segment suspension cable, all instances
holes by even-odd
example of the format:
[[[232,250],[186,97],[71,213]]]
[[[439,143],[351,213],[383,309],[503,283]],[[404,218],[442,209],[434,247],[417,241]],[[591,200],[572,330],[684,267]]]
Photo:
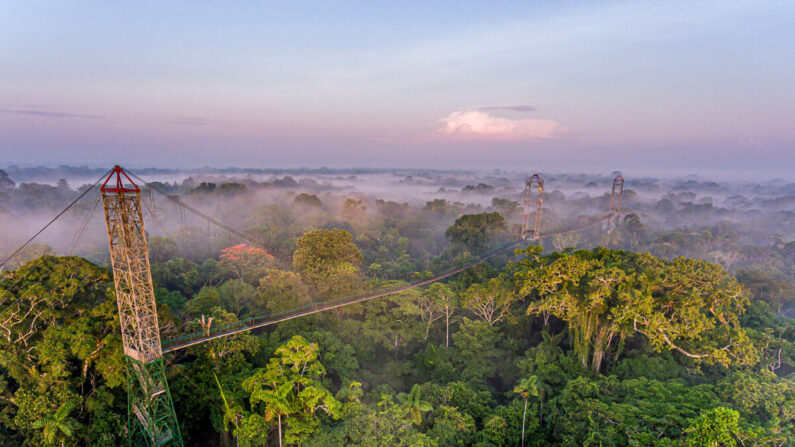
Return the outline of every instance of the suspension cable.
[[[269,252],[273,250],[269,247],[267,247],[254,238],[239,231],[226,224],[217,220],[169,194],[164,191],[153,183],[148,182],[129,170],[124,170],[130,175],[141,182],[148,187],[152,189],[160,194],[183,209],[188,211],[223,229],[232,234],[252,244]]]
[[[163,353],[171,352],[216,339],[308,315],[318,313],[399,293],[436,282],[447,278],[474,266],[488,258],[526,241],[515,241],[486,253],[478,257],[464,265],[447,271],[431,278],[419,281],[415,283],[362,296],[361,294],[340,298],[327,302],[313,302],[297,308],[277,313],[248,318],[232,324],[215,328],[216,333],[209,333],[205,330],[200,331],[172,339],[163,342]]]
[[[108,176],[111,171],[110,169],[104,173],[88,188],[84,191],[75,199],[70,203],[50,221],[17,249],[10,254],[7,258],[0,263],[0,269],[8,263],[8,262],[25,248],[37,237],[59,218],[63,215],[92,190],[104,179]]]
[[[276,313],[247,318],[231,324],[215,328],[213,333],[204,330],[163,341],[163,353],[171,352],[220,338],[289,320],[383,297],[399,293],[436,282],[445,279],[470,268],[489,258],[521,243],[526,241],[520,239],[486,253],[469,262],[462,266],[449,270],[434,277],[396,288],[384,290],[363,296],[359,295],[348,296],[327,302],[313,302],[300,307]],[[589,228],[603,221],[611,215],[602,215],[593,222],[578,228],[554,232],[543,235],[543,237],[549,237],[571,233]]]
[[[567,230],[563,230],[555,232],[544,234],[542,233],[538,240],[549,237],[559,236],[582,231],[597,225],[602,222],[612,217],[612,214],[606,214],[599,217],[598,219],[591,223],[577,228]]]
[[[165,227],[160,220],[156,217],[155,211],[154,196],[150,197],[151,205],[149,204],[142,198],[141,202],[148,212],[155,224],[154,226],[155,228],[160,227],[166,237],[175,241],[176,243],[176,240]]]
[[[101,197],[98,197],[94,204],[86,214],[83,220],[80,224],[77,231],[73,237],[69,245],[66,253],[69,255],[72,255],[74,250],[77,246],[91,219],[94,215],[97,208],[101,200]]]

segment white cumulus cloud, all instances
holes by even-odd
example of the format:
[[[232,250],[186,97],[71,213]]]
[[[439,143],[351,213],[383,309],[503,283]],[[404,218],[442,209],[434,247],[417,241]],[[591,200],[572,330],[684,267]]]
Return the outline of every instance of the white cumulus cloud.
[[[439,120],[440,126],[439,133],[448,137],[467,139],[487,139],[515,141],[529,139],[545,139],[554,138],[567,130],[554,120],[529,118],[515,119],[494,116],[480,109],[481,110],[466,110],[454,112]]]

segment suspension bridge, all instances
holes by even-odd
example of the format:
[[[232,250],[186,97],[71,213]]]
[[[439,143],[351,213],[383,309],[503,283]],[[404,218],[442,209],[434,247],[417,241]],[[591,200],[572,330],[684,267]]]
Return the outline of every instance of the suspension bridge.
[[[71,251],[85,230],[100,200],[103,204],[125,359],[127,364],[128,396],[128,432],[130,445],[159,446],[183,446],[182,440],[166,378],[163,355],[213,340],[290,320],[400,293],[446,279],[520,244],[583,231],[606,222],[608,233],[615,228],[615,219],[620,215],[624,181],[620,174],[613,181],[608,212],[579,227],[547,232],[541,232],[544,180],[535,173],[524,184],[522,225],[519,239],[482,254],[461,265],[431,277],[404,285],[305,305],[281,312],[247,318],[230,325],[219,326],[161,341],[156,309],[144,220],[144,207],[154,222],[162,227],[156,216],[152,192],[156,192],[178,207],[184,222],[184,212],[189,212],[255,246],[267,249],[256,239],[206,214],[131,172],[115,166],[86,189],[51,220],[0,263],[0,269],[21,252],[49,227],[92,191],[99,188],[100,196],[80,224],[69,246]],[[133,180],[149,189],[150,203],[141,200],[142,189]]]

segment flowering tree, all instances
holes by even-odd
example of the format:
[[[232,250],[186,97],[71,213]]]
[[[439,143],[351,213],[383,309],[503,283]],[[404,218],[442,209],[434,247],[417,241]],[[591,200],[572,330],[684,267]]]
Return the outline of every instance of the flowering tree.
[[[224,249],[220,257],[222,265],[229,269],[238,279],[251,279],[250,277],[261,270],[275,258],[262,249],[248,246],[247,244],[239,244]]]

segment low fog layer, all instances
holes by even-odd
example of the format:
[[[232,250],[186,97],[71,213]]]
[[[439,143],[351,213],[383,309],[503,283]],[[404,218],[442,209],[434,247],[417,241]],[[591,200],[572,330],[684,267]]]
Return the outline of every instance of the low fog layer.
[[[523,182],[530,173],[411,170],[277,170],[209,169],[190,171],[139,170],[135,172],[159,189],[252,236],[287,263],[295,237],[314,228],[345,228],[362,244],[384,240],[384,227],[394,227],[394,236],[407,238],[406,252],[413,259],[428,261],[448,244],[443,232],[459,215],[498,211],[518,237],[521,219]],[[795,183],[774,180],[763,183],[714,182],[693,177],[667,179],[635,176],[626,171],[622,213],[616,230],[607,235],[603,227],[542,242],[550,249],[602,245],[650,252],[663,257],[687,256],[708,259],[732,270],[753,267],[766,252],[775,251],[795,239]],[[102,170],[63,167],[57,169],[29,168],[0,173],[0,253],[3,259],[103,174]],[[107,242],[99,191],[91,191],[6,267],[11,268],[42,253],[82,256],[107,266]],[[539,172],[545,181],[542,232],[576,227],[607,212],[614,172],[600,175]],[[192,214],[183,212],[160,194],[143,187],[145,219],[150,241],[172,240],[180,250],[173,256],[201,258],[242,241]],[[777,267],[771,273],[784,281],[792,281],[789,270]],[[432,232],[433,247],[411,232]]]

